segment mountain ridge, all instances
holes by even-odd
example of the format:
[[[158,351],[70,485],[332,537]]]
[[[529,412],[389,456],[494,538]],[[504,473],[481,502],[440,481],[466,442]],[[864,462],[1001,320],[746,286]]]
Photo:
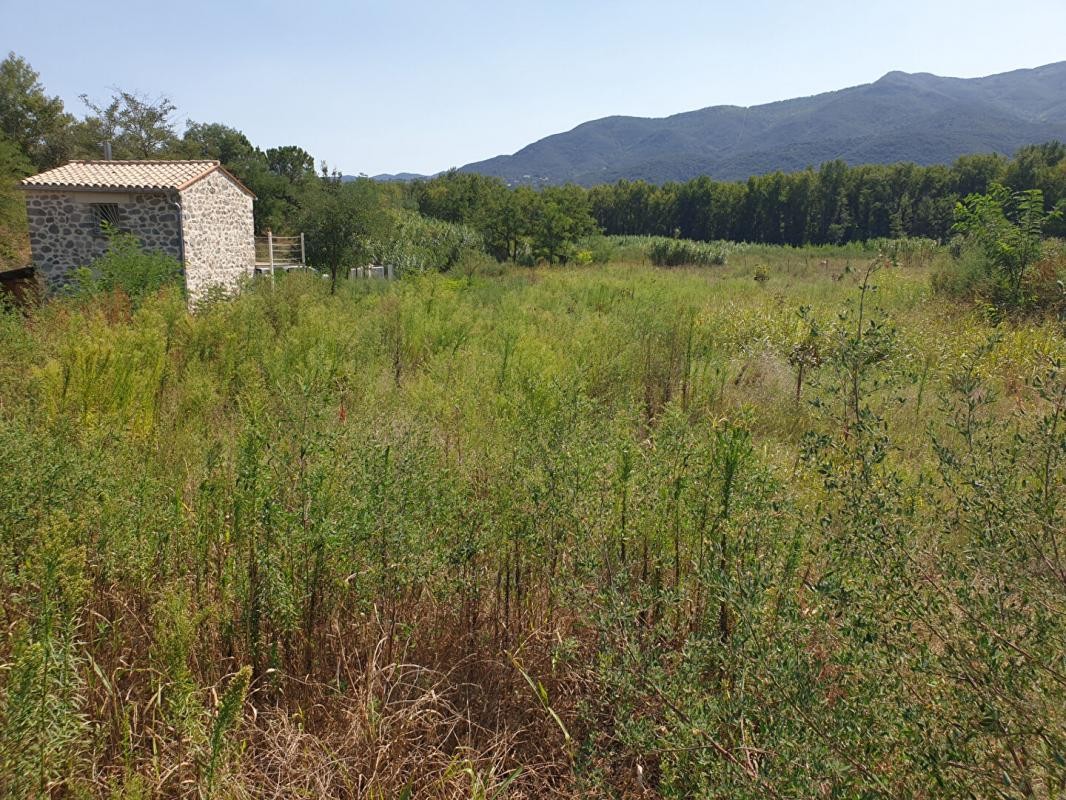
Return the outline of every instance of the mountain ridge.
[[[850,164],[910,161],[921,164],[947,163],[972,152],[1000,152],[1008,156],[1022,146],[1052,139],[1066,139],[1066,61],[975,78],[956,78],[894,70],[870,83],[752,106],[714,105],[657,118],[613,115],[581,123],[570,130],[542,138],[509,155],[502,155],[465,165],[458,170],[499,177],[513,184],[551,184],[569,182],[590,185],[626,178],[661,182],[707,175],[718,180],[742,180],[754,174],[804,169],[839,157]]]

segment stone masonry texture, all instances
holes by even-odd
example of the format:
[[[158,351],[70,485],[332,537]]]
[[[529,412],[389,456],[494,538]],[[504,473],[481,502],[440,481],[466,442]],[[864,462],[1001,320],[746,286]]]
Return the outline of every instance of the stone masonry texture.
[[[108,242],[91,203],[81,201],[84,196],[76,192],[31,190],[26,192],[27,212],[33,261],[37,273],[50,288],[58,287],[67,281],[72,270],[88,265],[107,250]],[[180,236],[177,210],[172,204],[177,198],[175,193],[115,194],[113,198],[96,193],[91,196],[94,202],[103,199],[119,206],[119,228],[137,236],[145,249],[164,252],[176,259],[180,257]]]
[[[194,303],[213,287],[229,292],[235,290],[243,279],[250,276],[254,270],[254,231],[252,205],[254,200],[221,172],[215,171],[181,192],[186,271],[186,286],[190,301]]]
[[[254,236],[252,198],[220,171],[215,171],[181,191],[101,194],[66,190],[26,190],[26,198],[33,262],[38,275],[50,290],[64,285],[74,269],[88,265],[107,250],[108,241],[92,205],[99,203],[114,203],[119,209],[119,229],[136,235],[146,250],[163,252],[179,260],[183,257],[187,296],[193,305],[214,288],[229,293],[238,288],[242,280],[254,272]],[[181,203],[180,223],[176,204]]]

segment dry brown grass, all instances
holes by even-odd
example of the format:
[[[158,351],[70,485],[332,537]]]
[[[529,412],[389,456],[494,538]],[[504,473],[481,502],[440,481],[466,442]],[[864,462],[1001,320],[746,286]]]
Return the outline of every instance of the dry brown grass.
[[[530,746],[535,736],[529,725],[488,729],[476,722],[474,709],[463,701],[466,693],[450,676],[413,664],[384,662],[387,643],[382,640],[363,663],[344,664],[342,680],[348,687],[340,693],[336,687],[310,683],[302,687],[315,701],[296,713],[273,707],[246,718],[244,736],[250,743],[249,750],[227,778],[235,794],[268,798],[329,797],[333,798],[414,797],[438,798],[567,796],[567,766],[560,753],[541,753],[539,761],[530,759]]]
[[[79,788],[92,797],[357,798],[536,798],[577,796],[569,745],[516,666],[516,661],[548,687],[552,708],[574,726],[574,706],[582,690],[580,669],[553,674],[550,649],[559,632],[523,630],[523,637],[464,635],[455,615],[428,602],[403,608],[403,616],[428,621],[418,642],[403,642],[377,619],[345,624],[336,617],[316,649],[315,673],[304,677],[266,673],[245,699],[238,725],[227,734],[227,744],[211,792],[204,789],[209,733],[229,679],[222,665],[241,663],[240,655],[214,663],[194,663],[196,685],[214,682],[208,691],[189,691],[187,714],[174,711],[182,701],[182,686],[158,683],[159,674],[134,667],[138,649],[151,647],[151,610],[134,598],[106,591],[107,603],[90,613],[126,645],[119,652],[108,649],[108,639],[95,642],[89,705],[100,710],[108,738],[99,740],[92,755],[94,782]]]

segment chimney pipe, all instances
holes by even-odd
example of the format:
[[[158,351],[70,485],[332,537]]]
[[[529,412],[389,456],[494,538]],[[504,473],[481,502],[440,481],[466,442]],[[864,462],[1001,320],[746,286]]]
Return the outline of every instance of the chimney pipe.
[[[112,145],[110,141],[105,141],[103,144],[103,150],[104,160],[108,161],[112,160]]]

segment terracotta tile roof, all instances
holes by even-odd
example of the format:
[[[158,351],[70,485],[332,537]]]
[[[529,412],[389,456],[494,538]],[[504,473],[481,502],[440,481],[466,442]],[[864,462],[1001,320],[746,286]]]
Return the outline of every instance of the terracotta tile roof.
[[[21,180],[21,185],[26,188],[136,191],[171,190],[182,190],[214,171],[222,168],[218,160],[78,160]],[[241,183],[223,169],[224,173],[229,177],[246,193],[251,194]]]

